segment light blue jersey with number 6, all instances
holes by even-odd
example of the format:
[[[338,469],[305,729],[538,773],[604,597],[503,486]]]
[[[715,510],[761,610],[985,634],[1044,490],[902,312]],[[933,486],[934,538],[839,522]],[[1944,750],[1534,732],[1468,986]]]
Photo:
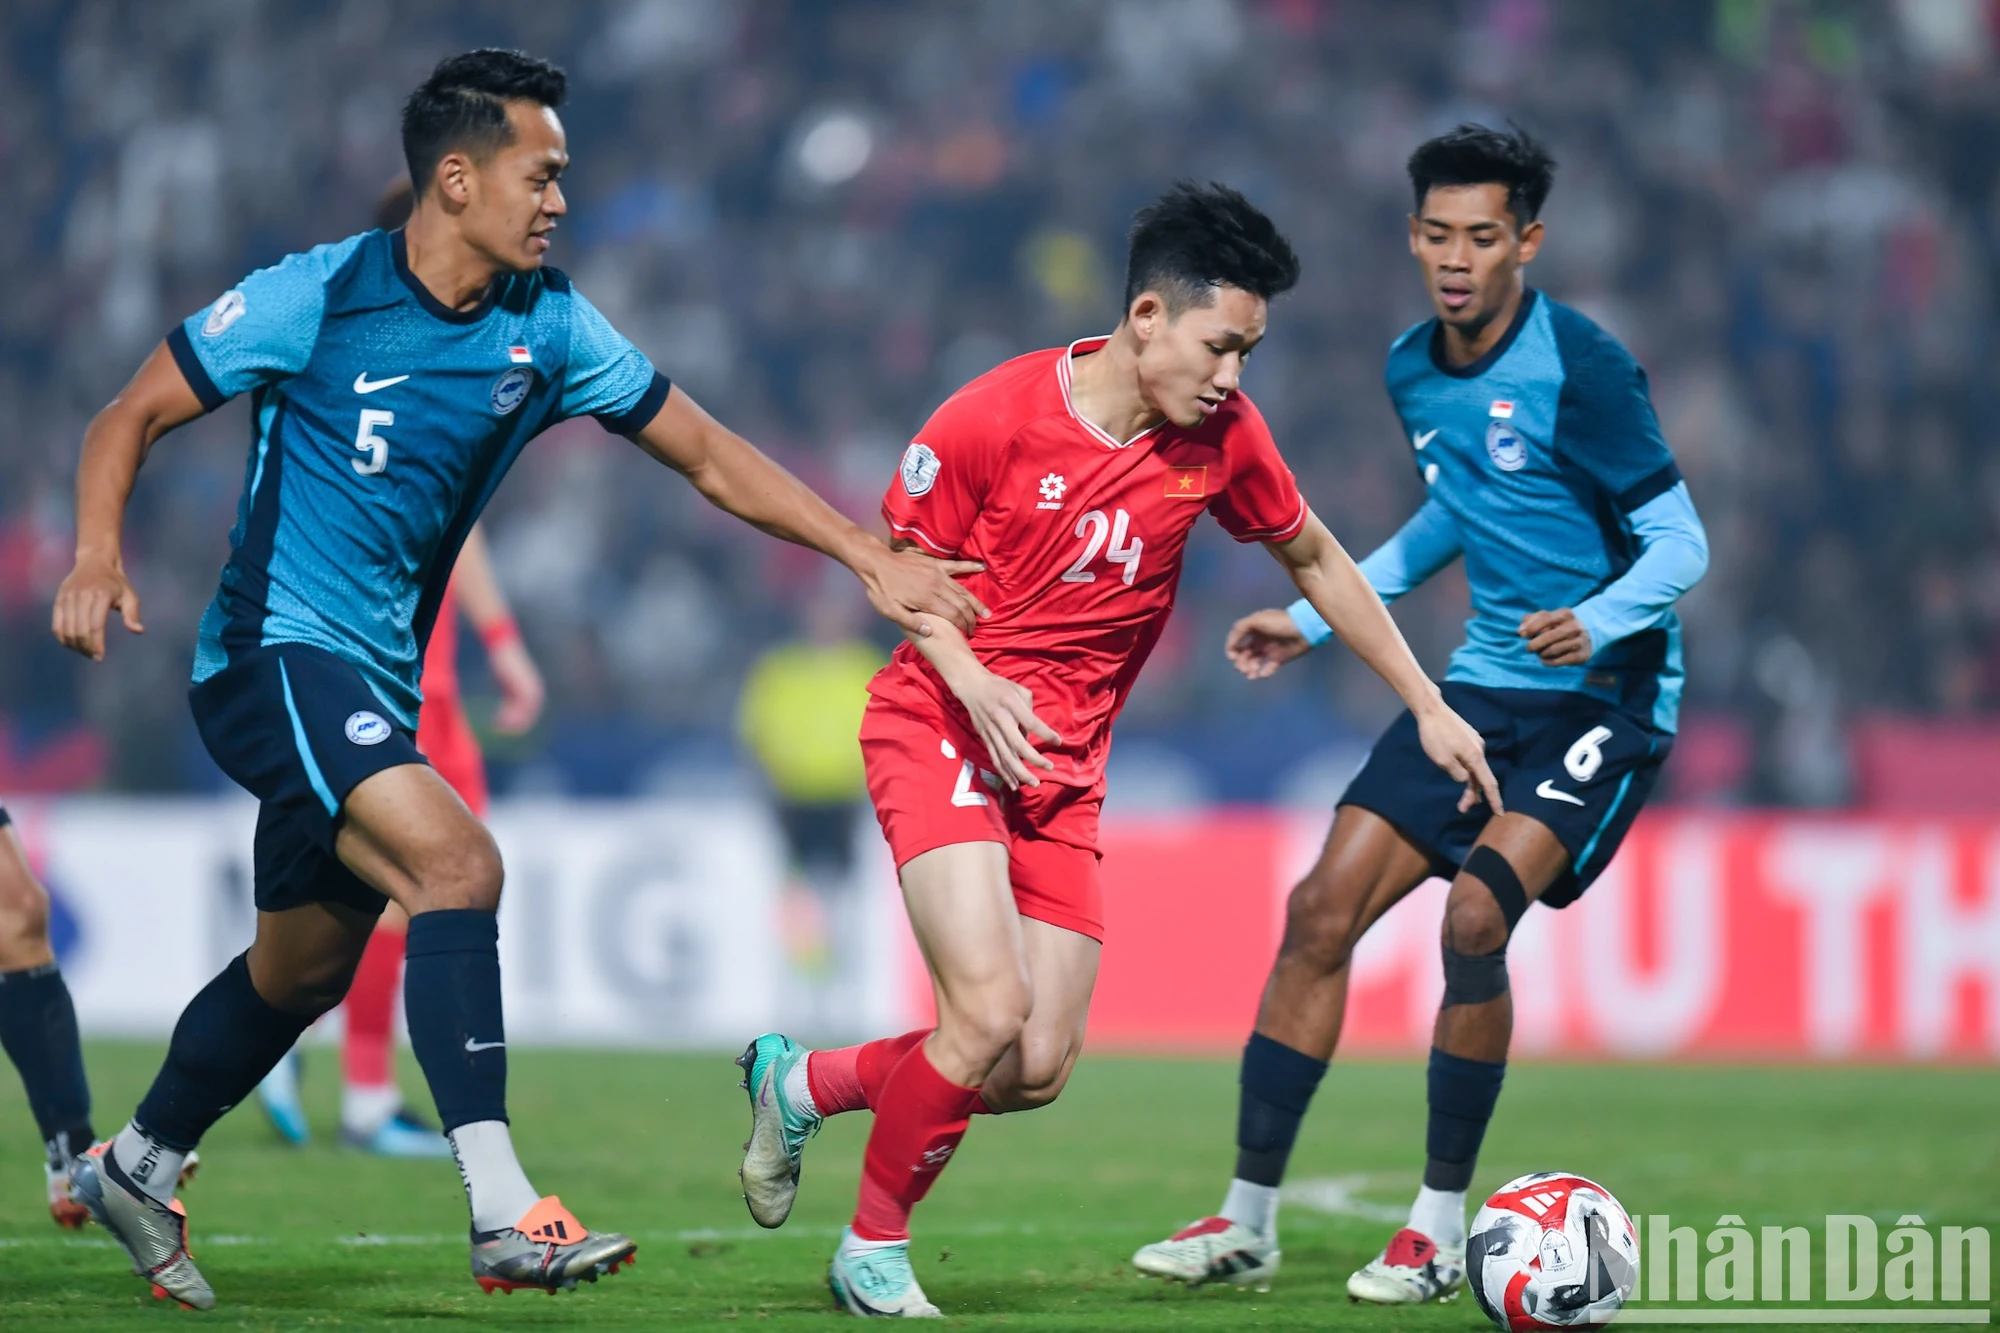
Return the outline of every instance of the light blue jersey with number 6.
[[[502,477],[530,439],[562,420],[589,414],[618,434],[645,427],[668,395],[667,380],[554,268],[502,276],[475,309],[455,311],[438,302],[410,273],[402,232],[372,231],[295,255],[256,272],[172,331],[167,345],[205,410],[250,393],[252,434],[245,487],[218,591],[202,618],[194,674],[197,684],[224,669],[233,655],[274,642],[312,644],[356,665],[398,722],[416,726],[423,650],[459,548]]]

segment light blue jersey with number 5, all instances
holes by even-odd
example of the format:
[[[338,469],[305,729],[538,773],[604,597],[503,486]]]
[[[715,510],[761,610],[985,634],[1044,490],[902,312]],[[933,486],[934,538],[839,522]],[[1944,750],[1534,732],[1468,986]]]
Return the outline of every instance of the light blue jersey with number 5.
[[[194,674],[197,684],[222,670],[235,654],[273,643],[312,644],[356,665],[396,720],[414,729],[420,704],[422,653],[459,548],[502,477],[530,439],[562,420],[589,414],[618,434],[644,428],[666,399],[668,381],[552,268],[500,277],[479,306],[461,312],[442,305],[410,274],[402,232],[370,231],[260,269],[171,332],[167,345],[205,410],[250,393],[252,434],[245,487],[218,591],[202,618]]]

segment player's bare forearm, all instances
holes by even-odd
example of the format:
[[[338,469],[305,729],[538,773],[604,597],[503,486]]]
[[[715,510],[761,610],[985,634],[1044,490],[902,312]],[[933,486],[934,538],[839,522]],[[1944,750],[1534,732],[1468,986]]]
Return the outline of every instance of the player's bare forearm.
[[[1437,687],[1424,673],[1385,606],[1356,563],[1316,514],[1309,513],[1303,530],[1289,542],[1270,544],[1270,549],[1290,575],[1301,593],[1351,651],[1388,683],[1414,713],[1422,714],[1442,705]]]
[[[122,548],[122,519],[136,476],[152,446],[166,433],[202,413],[201,404],[181,373],[164,342],[154,350],[125,388],[92,419],[84,435],[77,477],[77,552],[79,560],[87,556],[118,562]]]
[[[51,630],[63,645],[97,661],[104,657],[104,626],[111,611],[118,610],[131,633],[143,632],[138,596],[126,577],[122,563],[122,521],[136,476],[152,446],[167,432],[201,414],[203,408],[164,343],[151,354],[125,388],[93,418],[85,432],[78,468],[75,565],[59,589],[52,612]]]
[[[953,575],[980,569],[972,562],[931,561],[892,552],[883,542],[846,517],[756,447],[722,426],[675,386],[652,421],[633,438],[643,449],[681,473],[709,502],[777,538],[817,550],[841,562],[860,578],[876,610],[909,633],[928,635],[932,615],[969,630],[987,609],[953,580]]]
[[[1438,688],[1423,672],[1374,588],[1317,516],[1309,513],[1305,527],[1292,541],[1269,546],[1301,592],[1344,644],[1397,691],[1417,721],[1420,741],[1427,755],[1455,781],[1466,783],[1459,808],[1466,811],[1483,799],[1495,814],[1504,811],[1498,785],[1485,758],[1483,738],[1447,705]]]
[[[999,777],[1011,788],[1040,785],[1034,770],[1051,770],[1054,763],[1035,748],[1033,738],[1059,745],[1059,735],[1035,714],[1030,690],[993,672],[977,658],[964,636],[950,623],[939,623],[926,635],[907,634],[918,651],[936,670],[965,709],[973,727],[994,762]]]
[[[502,698],[494,719],[495,728],[505,734],[522,734],[533,727],[546,701],[546,683],[522,638],[510,606],[494,571],[482,524],[475,524],[461,547],[451,578],[459,603],[486,648],[489,666]]]
[[[482,524],[475,523],[463,543],[452,572],[452,579],[459,604],[471,624],[481,632],[512,619],[511,608],[494,572]]]
[[[775,537],[815,549],[853,568],[869,559],[868,544],[881,545],[756,447],[717,422],[676,385],[652,421],[634,437],[642,448],[686,477],[705,500]]]

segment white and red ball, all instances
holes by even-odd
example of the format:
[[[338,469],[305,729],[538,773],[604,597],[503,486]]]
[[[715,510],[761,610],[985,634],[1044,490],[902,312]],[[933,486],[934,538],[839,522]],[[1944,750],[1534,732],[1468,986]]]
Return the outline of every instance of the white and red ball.
[[[1636,1288],[1640,1259],[1637,1236],[1629,1215],[1608,1190],[1581,1176],[1561,1171],[1529,1174],[1508,1183],[1488,1199],[1473,1221],[1467,1248],[1467,1282],[1482,1309],[1498,1328],[1516,1331],[1583,1327],[1608,1323]]]

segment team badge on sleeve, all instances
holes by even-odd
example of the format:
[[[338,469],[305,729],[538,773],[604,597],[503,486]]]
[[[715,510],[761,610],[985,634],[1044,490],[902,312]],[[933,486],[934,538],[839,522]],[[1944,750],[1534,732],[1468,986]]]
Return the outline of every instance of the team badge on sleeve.
[[[245,314],[246,300],[241,289],[231,289],[223,294],[212,306],[202,327],[204,337],[217,337]]]
[[[907,494],[912,497],[920,497],[933,488],[941,466],[939,458],[931,448],[922,442],[913,442],[905,451],[899,469],[901,482]]]

